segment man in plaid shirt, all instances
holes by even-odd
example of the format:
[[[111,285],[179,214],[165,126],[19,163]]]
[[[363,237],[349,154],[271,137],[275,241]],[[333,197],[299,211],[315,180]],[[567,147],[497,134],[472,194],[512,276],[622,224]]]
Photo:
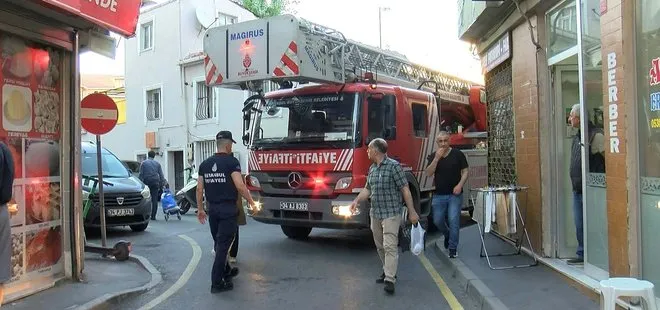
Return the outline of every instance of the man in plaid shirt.
[[[376,282],[385,284],[384,289],[389,294],[394,293],[394,286],[398,264],[398,234],[403,210],[402,199],[408,208],[409,220],[414,224],[418,223],[419,217],[414,208],[412,197],[405,175],[399,163],[387,156],[387,144],[384,139],[378,138],[371,141],[368,146],[368,157],[373,163],[369,169],[366,186],[353,201],[351,207],[355,209],[360,202],[370,198],[370,207],[371,228],[377,251],[383,265],[383,272]]]

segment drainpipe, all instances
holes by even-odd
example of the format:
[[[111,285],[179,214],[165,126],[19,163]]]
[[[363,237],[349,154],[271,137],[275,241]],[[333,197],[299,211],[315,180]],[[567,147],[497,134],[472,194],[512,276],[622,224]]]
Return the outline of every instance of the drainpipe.
[[[71,61],[70,70],[72,78],[70,85],[70,106],[68,110],[69,114],[69,140],[72,145],[69,152],[69,175],[70,185],[69,200],[74,208],[70,214],[70,241],[72,256],[72,275],[74,280],[81,282],[84,268],[84,243],[82,234],[84,230],[82,218],[82,196],[81,187],[78,181],[78,176],[80,160],[80,132],[78,118],[80,111],[80,94],[79,59],[79,34],[76,30],[73,35],[73,50],[71,54]]]
[[[178,52],[180,76],[180,88],[184,110],[184,119],[185,137],[185,152],[187,153],[189,143],[190,143],[189,115],[187,97],[187,89],[185,85],[185,66],[181,62],[183,58],[182,51],[182,45],[181,16],[182,12],[181,5],[181,0],[179,0],[178,3],[179,10],[178,11]],[[187,158],[188,154],[184,157]]]

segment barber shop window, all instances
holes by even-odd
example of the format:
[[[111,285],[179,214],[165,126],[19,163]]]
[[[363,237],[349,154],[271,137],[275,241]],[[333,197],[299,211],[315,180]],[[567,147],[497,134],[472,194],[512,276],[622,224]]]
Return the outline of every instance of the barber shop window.
[[[393,95],[382,95],[376,94],[368,98],[368,142],[376,138],[382,138],[386,140],[394,140],[396,137],[396,118],[395,114],[396,110],[396,97]]]
[[[427,137],[428,133],[427,126],[427,106],[424,104],[412,103],[412,116],[413,130],[415,137],[420,137],[422,138]]]

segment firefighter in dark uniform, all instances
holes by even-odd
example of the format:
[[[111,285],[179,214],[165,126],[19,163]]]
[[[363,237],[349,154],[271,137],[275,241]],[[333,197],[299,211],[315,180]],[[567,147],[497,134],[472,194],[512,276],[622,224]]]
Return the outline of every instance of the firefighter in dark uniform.
[[[235,142],[230,131],[221,131],[216,135],[217,153],[203,161],[200,165],[198,170],[197,201],[202,203],[205,196],[208,212],[208,219],[212,236],[214,240],[215,258],[212,270],[212,281],[211,292],[215,293],[233,289],[232,278],[238,274],[238,268],[230,266],[228,262],[228,252],[232,244],[237,228],[237,221],[238,211],[236,206],[239,193],[253,207],[254,202],[243,180],[239,161],[232,154],[232,147]],[[198,219],[203,225],[206,221],[207,215],[200,203],[198,210]]]

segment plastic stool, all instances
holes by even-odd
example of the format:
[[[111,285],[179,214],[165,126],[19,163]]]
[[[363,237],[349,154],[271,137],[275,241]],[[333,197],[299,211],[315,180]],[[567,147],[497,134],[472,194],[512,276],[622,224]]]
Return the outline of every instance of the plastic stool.
[[[640,280],[633,278],[612,278],[600,281],[601,293],[601,309],[608,310],[616,310],[616,299],[621,296],[632,297],[641,297],[645,302],[649,310],[658,310],[656,304],[654,293],[654,286],[651,282],[644,280]]]

